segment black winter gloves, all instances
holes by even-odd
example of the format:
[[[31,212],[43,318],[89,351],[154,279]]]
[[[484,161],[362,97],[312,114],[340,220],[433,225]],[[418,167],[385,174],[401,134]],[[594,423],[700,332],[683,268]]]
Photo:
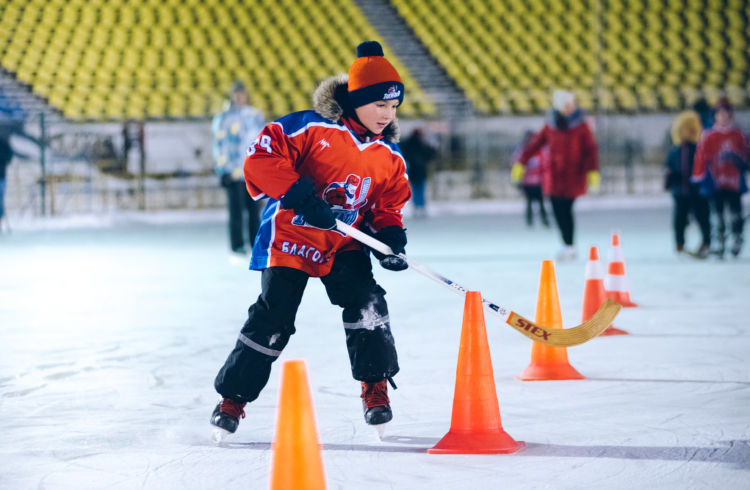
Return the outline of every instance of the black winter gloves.
[[[405,260],[397,255],[405,253],[405,246],[407,242],[407,238],[404,230],[401,226],[392,225],[384,228],[373,235],[373,237],[389,246],[395,255],[385,255],[371,248],[372,253],[379,261],[383,268],[394,271],[399,271],[407,269],[408,265]]]
[[[328,204],[322,199],[315,195],[315,189],[313,181],[306,177],[302,177],[291,186],[281,198],[280,202],[284,209],[293,209],[296,214],[302,216],[306,223],[314,227],[326,230],[334,229],[336,226],[335,218]]]

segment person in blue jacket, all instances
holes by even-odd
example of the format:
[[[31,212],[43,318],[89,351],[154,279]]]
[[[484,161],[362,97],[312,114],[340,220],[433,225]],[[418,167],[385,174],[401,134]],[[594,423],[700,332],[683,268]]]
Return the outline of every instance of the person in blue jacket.
[[[708,201],[699,191],[698,186],[691,181],[697,144],[700,139],[702,130],[701,120],[698,114],[691,110],[679,114],[675,119],[672,127],[671,134],[674,145],[668,154],[665,164],[666,168],[665,188],[672,193],[674,203],[672,223],[676,250],[679,254],[685,252],[685,233],[688,223],[689,214],[694,217],[700,229],[702,240],[701,245],[693,255],[699,258],[708,258],[710,247],[710,214]]]

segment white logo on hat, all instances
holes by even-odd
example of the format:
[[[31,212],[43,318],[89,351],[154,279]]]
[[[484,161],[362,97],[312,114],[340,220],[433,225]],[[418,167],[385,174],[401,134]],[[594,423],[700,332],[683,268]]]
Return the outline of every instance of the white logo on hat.
[[[399,98],[401,94],[401,93],[400,89],[399,91],[396,85],[392,85],[394,86],[389,87],[388,91],[384,94],[383,99],[383,100],[387,100]]]

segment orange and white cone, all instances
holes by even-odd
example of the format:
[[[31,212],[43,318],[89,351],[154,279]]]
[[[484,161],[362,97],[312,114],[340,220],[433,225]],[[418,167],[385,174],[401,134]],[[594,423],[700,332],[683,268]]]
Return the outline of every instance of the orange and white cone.
[[[630,296],[623,254],[620,243],[619,234],[613,233],[612,238],[607,275],[605,279],[605,288],[607,297],[619,303],[624,307],[637,307],[638,305],[630,300]]]
[[[586,378],[569,363],[566,347],[561,347],[543,344],[533,341],[531,352],[531,362],[517,378],[523,381],[566,380],[584,379]],[[543,260],[541,269],[535,320],[538,324],[551,329],[562,329],[563,325],[554,265],[553,260]]]
[[[607,298],[604,285],[604,281],[605,275],[603,267],[600,261],[597,247],[591,246],[589,254],[589,259],[586,266],[585,273],[584,295],[582,311],[582,321],[586,321],[594,314]],[[600,336],[621,335],[627,335],[628,332],[610,325]]]

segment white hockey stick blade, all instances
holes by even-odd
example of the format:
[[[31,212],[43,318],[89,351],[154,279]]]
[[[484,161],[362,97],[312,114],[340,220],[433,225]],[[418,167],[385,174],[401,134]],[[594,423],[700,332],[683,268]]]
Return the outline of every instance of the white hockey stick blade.
[[[535,341],[548,345],[568,347],[584,343],[599,335],[611,324],[621,308],[619,304],[609,299],[604,302],[591,318],[579,325],[570,328],[554,329],[539,325],[504,307],[482,298],[483,303],[486,308],[520,333]],[[407,262],[409,268],[427,277],[460,295],[465,295],[467,289],[459,284],[443,276],[403,254],[398,255]],[[367,234],[337,219],[337,229],[373,249],[387,255],[394,255],[390,247]]]

